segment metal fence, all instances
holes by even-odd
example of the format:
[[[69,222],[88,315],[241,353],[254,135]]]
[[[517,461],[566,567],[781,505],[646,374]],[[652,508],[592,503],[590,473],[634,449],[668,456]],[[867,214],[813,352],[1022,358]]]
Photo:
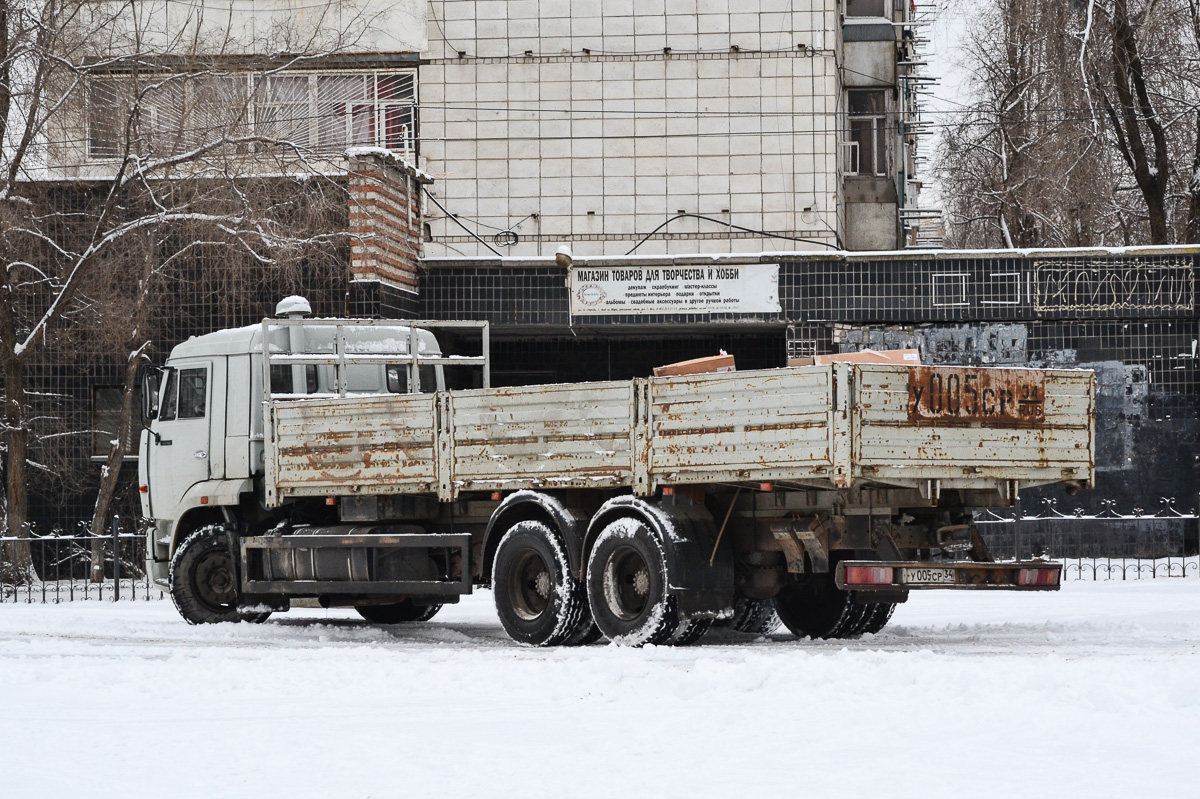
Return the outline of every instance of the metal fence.
[[[158,586],[149,580],[144,567],[145,537],[139,534],[121,532],[121,525],[115,521],[112,534],[104,536],[54,534],[23,539],[0,537],[0,553],[10,553],[9,544],[24,541],[28,544],[33,564],[32,579],[0,583],[0,603],[58,603],[84,600],[141,601],[162,599],[164,595]],[[14,564],[0,560],[0,574],[12,575]]]
[[[1050,500],[1038,515],[984,511],[975,520],[995,557],[1023,559],[1044,556],[1064,563],[1064,580],[1132,580],[1200,577],[1200,548],[1196,514],[1176,512],[1173,500],[1164,499],[1159,513],[1148,515],[1136,508],[1132,514],[1117,514],[1110,502],[1102,513],[1090,516],[1078,510],[1062,514]],[[84,600],[133,601],[159,600],[165,597],[160,588],[149,580],[144,568],[145,536],[121,531],[121,524],[115,520],[112,534],[104,536],[54,534],[27,539],[34,568],[32,579],[16,583],[0,582],[0,603],[59,603]],[[11,574],[11,564],[2,559],[10,550],[6,545],[19,539],[0,536],[0,574]]]
[[[1064,580],[1125,580],[1200,577],[1200,546],[1196,512],[1182,513],[1175,509],[1175,499],[1162,498],[1158,512],[1149,515],[1140,507],[1127,514],[1117,513],[1113,501],[1102,501],[1103,511],[1093,516],[1078,508],[1069,513],[1059,511],[1054,500],[1044,500],[1042,510],[1036,514],[990,511],[977,514],[976,524],[995,557],[1021,559],[1045,557],[1058,560],[1064,564]]]

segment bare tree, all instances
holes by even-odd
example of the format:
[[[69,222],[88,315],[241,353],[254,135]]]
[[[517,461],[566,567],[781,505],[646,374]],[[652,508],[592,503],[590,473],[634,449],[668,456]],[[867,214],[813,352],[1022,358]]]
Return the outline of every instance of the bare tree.
[[[36,424],[26,375],[30,366],[89,305],[88,289],[103,270],[120,270],[139,287],[126,322],[123,427],[130,426],[135,371],[146,345],[145,320],[164,280],[186,254],[213,247],[264,268],[276,265],[282,252],[329,245],[338,235],[296,226],[295,188],[281,193],[279,184],[247,179],[258,174],[323,176],[329,172],[328,160],[293,132],[304,125],[286,102],[262,103],[261,92],[280,92],[290,69],[342,52],[369,29],[371,20],[337,3],[337,25],[308,17],[302,29],[282,22],[252,41],[231,20],[221,26],[198,17],[162,31],[146,24],[140,3],[85,0],[0,0],[0,262],[0,367],[3,395],[4,528],[11,537],[28,538],[30,469],[46,469],[30,457]],[[118,444],[110,450],[93,526],[103,525],[125,449]],[[32,573],[27,541],[9,542],[3,561],[15,570],[5,578],[23,580]],[[44,179],[56,169],[78,176],[68,191]],[[249,122],[255,102],[276,112]],[[263,58],[228,56],[256,52],[273,53]]]
[[[1200,181],[1193,178],[1200,164],[1198,144],[1200,91],[1192,66],[1200,55],[1196,0],[1090,0],[1084,3],[1039,3],[1032,0],[978,0],[975,27],[965,47],[973,98],[965,114],[948,128],[941,143],[938,168],[951,221],[951,241],[964,246],[1055,246],[1152,243],[1193,240],[1200,231]],[[1193,164],[1187,173],[1178,166]]]

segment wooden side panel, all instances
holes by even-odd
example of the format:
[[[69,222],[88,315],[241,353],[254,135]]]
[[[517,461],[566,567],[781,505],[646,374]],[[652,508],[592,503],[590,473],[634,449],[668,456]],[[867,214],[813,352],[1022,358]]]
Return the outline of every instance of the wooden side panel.
[[[634,383],[622,382],[547,385],[454,392],[451,398],[452,420],[453,480],[458,490],[542,487],[594,487],[631,485],[633,475],[631,439]]]
[[[655,484],[713,482],[744,480],[803,479],[826,475],[831,466],[832,367],[797,368],[659,378],[650,379],[650,473]]]
[[[973,413],[975,397],[941,399],[931,406],[927,397],[914,398],[913,374],[909,368],[883,365],[863,365],[854,368],[854,463],[863,475],[929,478],[985,475],[990,478],[1029,480],[1090,479],[1095,454],[1091,418],[1094,402],[1093,373],[1080,370],[964,369],[960,367],[921,367],[919,386],[971,386],[975,381],[964,383],[965,372],[980,373],[979,386],[1012,386],[1014,397],[1033,386],[1044,393],[1036,412],[982,421],[983,413]],[[928,419],[930,406],[942,415]]]
[[[434,447],[434,394],[418,394],[282,401],[273,402],[274,428],[273,440],[275,481],[279,496],[317,496],[362,493],[422,493],[436,490]]]

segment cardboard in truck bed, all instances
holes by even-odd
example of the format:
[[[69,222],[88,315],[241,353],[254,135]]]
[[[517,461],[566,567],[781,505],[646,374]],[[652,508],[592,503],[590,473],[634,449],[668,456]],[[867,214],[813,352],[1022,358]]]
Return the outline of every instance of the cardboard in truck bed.
[[[723,352],[718,355],[698,358],[657,367],[653,369],[654,376],[659,377],[736,371],[734,356]]]

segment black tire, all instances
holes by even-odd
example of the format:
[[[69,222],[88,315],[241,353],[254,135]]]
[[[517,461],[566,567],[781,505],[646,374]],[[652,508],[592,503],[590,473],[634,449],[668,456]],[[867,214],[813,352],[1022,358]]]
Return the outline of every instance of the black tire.
[[[738,596],[734,603],[734,613],[729,625],[736,631],[750,634],[765,635],[775,632],[781,625],[781,621],[771,600],[756,600]]]
[[[441,608],[442,604],[419,604],[407,599],[398,603],[383,605],[367,605],[355,606],[355,609],[362,618],[371,623],[388,625],[393,624],[427,621],[434,617]]]
[[[609,640],[617,644],[635,646],[670,643],[680,624],[674,597],[667,593],[666,557],[661,542],[641,521],[623,517],[611,523],[599,534],[589,556],[586,574],[588,600],[596,625]]]
[[[586,599],[582,586],[571,576],[564,546],[556,533],[543,522],[528,520],[517,523],[505,533],[498,546],[493,565],[492,584],[498,616],[507,633],[514,641],[531,646],[552,646],[583,641],[587,614]]]
[[[590,609],[586,609],[586,619],[579,625],[574,633],[563,644],[567,646],[580,646],[589,645],[603,638],[603,634],[597,626],[591,616]],[[586,606],[586,594],[584,598]]]
[[[713,619],[692,619],[680,623],[672,637],[668,643],[677,646],[687,646],[697,642],[706,635],[713,625]]]
[[[890,620],[896,608],[896,603],[890,602],[884,602],[880,603],[874,603],[865,622],[862,627],[861,632],[865,634],[877,634],[885,627]]]
[[[191,624],[245,621],[256,623],[264,621],[271,615],[270,611],[238,612],[239,599],[236,572],[229,548],[229,532],[224,525],[217,524],[204,527],[190,534],[178,547],[171,561],[169,572],[169,592],[180,615]]]
[[[844,637],[852,634],[863,618],[865,606],[856,604],[851,593],[837,589],[830,574],[807,575],[802,581],[786,587],[774,600],[775,609],[784,625],[797,637],[825,639]]]

